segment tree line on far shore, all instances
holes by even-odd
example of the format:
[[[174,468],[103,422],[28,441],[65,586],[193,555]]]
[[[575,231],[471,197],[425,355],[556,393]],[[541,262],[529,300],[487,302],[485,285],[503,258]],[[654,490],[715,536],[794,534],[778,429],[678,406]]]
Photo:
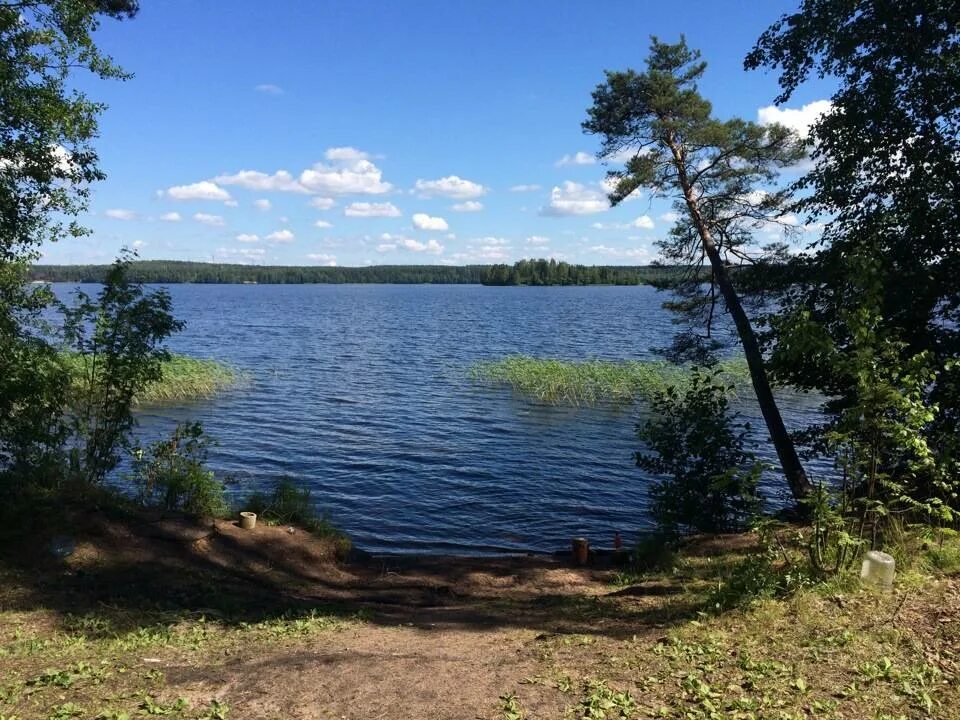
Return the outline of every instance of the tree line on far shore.
[[[159,260],[135,261],[130,264],[129,273],[134,281],[143,283],[272,284],[328,284],[351,283],[529,285],[636,285],[653,283],[663,279],[672,272],[671,268],[654,266],[586,266],[541,259],[537,260],[522,260],[512,265],[477,265],[457,266],[435,265],[382,265],[363,267],[261,266]],[[30,270],[31,281],[102,283],[111,265],[35,265]]]

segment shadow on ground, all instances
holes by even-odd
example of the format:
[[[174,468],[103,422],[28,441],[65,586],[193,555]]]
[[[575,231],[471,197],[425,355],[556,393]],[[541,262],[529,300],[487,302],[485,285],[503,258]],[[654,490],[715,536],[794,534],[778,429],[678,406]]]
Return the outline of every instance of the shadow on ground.
[[[643,627],[664,627],[695,615],[702,607],[702,598],[693,590],[706,582],[693,574],[657,578],[620,587],[614,584],[619,569],[601,560],[587,567],[573,567],[568,558],[549,556],[458,557],[356,556],[338,561],[334,542],[295,528],[260,526],[248,532],[225,520],[203,522],[145,512],[136,508],[93,507],[59,514],[59,522],[19,528],[7,524],[0,557],[0,571],[13,579],[0,594],[0,610],[31,610],[41,607],[54,611],[64,623],[76,628],[76,618],[94,615],[101,620],[91,632],[120,633],[200,615],[226,623],[254,622],[318,611],[344,617],[360,616],[377,624],[459,629],[526,628],[548,633],[588,633],[627,638]],[[58,537],[68,538],[71,553],[61,559],[50,550]]]

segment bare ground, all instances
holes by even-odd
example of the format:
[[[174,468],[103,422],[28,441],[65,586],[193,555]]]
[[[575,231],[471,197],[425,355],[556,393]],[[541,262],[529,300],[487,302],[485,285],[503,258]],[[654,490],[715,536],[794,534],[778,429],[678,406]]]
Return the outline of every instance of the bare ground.
[[[718,572],[753,547],[749,534],[694,542],[670,573],[625,579],[604,557],[581,569],[564,557],[536,556],[485,558],[356,557],[337,561],[334,543],[295,529],[261,526],[246,532],[230,522],[197,523],[177,518],[122,516],[95,510],[78,512],[71,522],[74,553],[58,560],[48,550],[52,530],[39,528],[4,547],[0,576],[0,720],[81,717],[115,719],[152,714],[194,718],[368,718],[755,717],[956,717],[958,648],[960,644],[960,580],[936,575],[893,593],[801,594],[788,603],[770,601],[748,611],[711,616],[704,599]]]

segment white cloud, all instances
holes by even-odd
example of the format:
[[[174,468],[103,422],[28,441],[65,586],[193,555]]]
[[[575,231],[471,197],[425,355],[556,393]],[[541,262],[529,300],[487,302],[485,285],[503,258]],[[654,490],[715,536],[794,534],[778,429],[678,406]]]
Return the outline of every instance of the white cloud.
[[[278,243],[290,243],[294,241],[295,237],[293,233],[290,230],[284,229],[282,230],[278,230],[266,235],[265,239],[271,242]]]
[[[610,206],[607,197],[601,192],[587,188],[583,185],[569,181],[565,181],[562,186],[556,186],[551,190],[550,204],[540,208],[540,215],[547,216],[565,216],[591,214],[607,211]]]
[[[420,230],[437,231],[445,231],[449,229],[447,222],[441,217],[430,216],[424,213],[417,213],[412,216],[412,221],[415,228]]]
[[[159,216],[160,220],[168,222],[178,222],[182,220],[181,215],[177,212],[168,212]]]
[[[194,220],[200,223],[212,226],[225,226],[225,219],[221,216],[198,212],[192,216]]]
[[[272,206],[271,201],[265,198],[261,198],[254,201],[254,205],[259,209],[265,211],[270,210]]]
[[[139,239],[135,240],[132,244],[133,249],[139,249],[144,247],[148,245],[146,241]]]
[[[171,199],[180,201],[195,200],[229,201],[231,198],[230,194],[213,181],[205,180],[191,184],[171,187],[161,193],[165,196]]]
[[[671,211],[661,214],[659,217],[660,220],[666,223],[675,223],[680,217],[678,213]]]
[[[361,160],[370,160],[370,154],[349,146],[347,147],[339,147],[327,149],[324,154],[325,158],[330,161],[344,161],[351,162]]]
[[[395,206],[390,202],[383,203],[353,202],[344,209],[344,215],[348,217],[398,217],[403,213]]]
[[[255,243],[259,241],[259,236],[255,234],[242,233],[235,236],[235,239],[240,242],[247,243]]]
[[[237,261],[247,263],[251,263],[261,259],[265,256],[266,250],[262,248],[229,248],[221,247],[216,250],[215,253],[219,259]]]
[[[280,95],[284,93],[282,88],[274,84],[264,83],[266,84],[259,84],[254,87],[254,90],[265,94],[276,95]]]
[[[334,198],[320,197],[315,197],[310,200],[310,206],[320,210],[329,210],[336,204]]]
[[[518,184],[510,187],[510,192],[533,192],[541,190],[541,186],[537,184]]]
[[[234,174],[215,176],[214,182],[225,185],[235,185],[250,190],[265,191],[306,193],[310,192],[296,181],[289,172],[281,170],[271,175],[262,172],[250,170],[242,170]]]
[[[540,236],[531,236],[526,239],[526,243],[530,245],[537,246],[544,246],[550,243],[550,239],[546,237]]]
[[[484,207],[482,203],[477,201],[469,200],[461,203],[457,203],[451,206],[451,209],[458,212],[477,212],[483,210]]]
[[[235,200],[232,199],[224,201],[224,205],[228,207],[234,208],[239,206],[239,203]]]
[[[433,254],[441,254],[444,250],[444,246],[434,239],[423,242],[403,236],[393,235],[389,233],[384,233],[379,237],[383,242],[377,248],[379,252],[386,252],[398,248],[407,250],[413,252],[425,252]]]
[[[332,255],[321,253],[312,253],[305,256],[310,260],[319,264],[332,267],[337,265],[336,257]]]
[[[574,166],[582,166],[595,164],[596,160],[593,155],[582,151],[579,151],[572,155],[566,154],[555,163],[555,167]]]
[[[607,177],[600,182],[600,186],[604,193],[608,195],[612,193],[616,190],[619,181],[617,178]],[[640,199],[642,195],[640,188],[637,188],[630,193],[626,198],[623,198],[622,202],[626,202]]]
[[[645,229],[649,230],[655,227],[654,221],[647,215],[643,215],[628,223],[604,223],[596,222],[590,226],[599,230],[616,230],[641,229]]]
[[[832,105],[829,100],[818,100],[804,105],[800,109],[786,108],[779,108],[773,105],[761,108],[757,112],[758,122],[762,125],[778,123],[794,130],[802,137],[806,138],[809,134],[810,126],[822,115],[831,111]]]
[[[430,197],[439,196],[462,200],[477,198],[486,194],[489,190],[482,185],[459,177],[454,174],[440,179],[427,181],[418,179],[415,184],[415,188],[419,193],[421,197]]]
[[[109,209],[104,212],[104,216],[114,219],[128,221],[135,220],[139,217],[136,212],[128,209]]]
[[[330,228],[334,226],[331,223],[324,220],[317,220],[314,224],[315,227],[320,228]]]
[[[344,158],[345,151],[360,153],[352,148],[332,148],[326,152],[334,154],[332,165],[317,163],[300,174],[299,183],[309,192],[321,194],[382,194],[392,190],[393,185],[382,181],[382,171],[368,159],[354,158]]]
[[[589,248],[591,252],[613,258],[626,259],[643,264],[651,262],[654,256],[649,249],[640,247],[636,248],[616,248],[603,245],[596,245]]]

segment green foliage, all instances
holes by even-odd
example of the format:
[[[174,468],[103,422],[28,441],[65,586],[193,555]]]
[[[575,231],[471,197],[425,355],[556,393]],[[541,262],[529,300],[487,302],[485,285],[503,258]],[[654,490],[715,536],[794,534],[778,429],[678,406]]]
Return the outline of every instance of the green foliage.
[[[515,693],[509,692],[500,696],[499,712],[502,720],[524,720],[526,715]]]
[[[199,422],[178,424],[169,439],[156,442],[144,453],[136,451],[133,478],[141,501],[148,505],[156,505],[165,509],[182,511],[195,516],[223,516],[228,510],[223,485],[205,465],[210,439],[204,432]]]
[[[523,259],[510,266],[503,264],[492,265],[485,273],[482,280],[483,284],[500,286],[511,285],[545,286],[560,285],[636,285],[658,280],[663,280],[677,274],[675,269],[652,266],[644,267],[595,266],[574,265],[553,259]]]
[[[148,384],[134,399],[135,404],[149,404],[171,402],[180,402],[212,397],[238,383],[243,375],[232,367],[211,359],[194,358],[177,354],[171,354],[161,362],[159,379]],[[60,360],[70,374],[74,392],[81,393],[85,388],[84,382],[90,371],[89,364],[91,360],[90,356],[73,353],[60,353]]]
[[[718,373],[693,369],[688,387],[682,391],[672,386],[654,396],[651,403],[651,418],[637,428],[638,436],[653,454],[639,452],[635,455],[637,466],[664,478],[650,485],[651,513],[661,532],[671,536],[693,531],[718,532],[739,529],[759,511],[760,500],[756,488],[763,466],[743,449],[746,427],[740,428],[735,423],[736,416],[731,414],[725,388],[718,380]]]
[[[99,482],[119,463],[121,449],[129,444],[129,435],[135,423],[132,411],[134,400],[149,385],[162,379],[162,363],[170,357],[162,343],[183,325],[172,316],[170,295],[164,290],[145,291],[142,285],[131,281],[128,275],[130,256],[126,255],[115,261],[95,302],[85,293],[78,291],[75,306],[65,309],[65,342],[69,350],[83,357],[78,387],[69,404],[68,418],[71,434],[69,461],[71,474],[88,482]]]
[[[662,361],[606,361],[602,360],[568,361],[514,355],[497,360],[476,363],[470,370],[470,377],[476,381],[509,387],[516,392],[542,402],[554,404],[593,405],[604,403],[623,405],[650,399],[670,385],[682,386],[689,380],[684,368]],[[719,369],[730,382],[744,381],[747,375],[746,367],[742,360],[734,359],[720,363]]]
[[[591,680],[584,683],[583,691],[584,695],[573,710],[573,716],[579,720],[620,720],[632,717],[636,710],[636,703],[628,692],[617,691],[609,687],[604,680]]]
[[[92,143],[97,134],[97,116],[103,108],[69,83],[75,69],[87,70],[102,78],[121,78],[125,75],[94,45],[93,36],[104,14],[114,18],[131,17],[137,10],[136,0],[51,0],[47,2],[25,1],[0,4],[0,232],[0,471],[43,465],[49,442],[56,442],[66,378],[52,350],[42,339],[40,315],[55,299],[49,289],[28,285],[28,268],[44,242],[86,233],[73,219],[86,209],[91,183],[102,177]]]
[[[480,284],[484,279],[490,266],[482,265],[456,266],[432,265],[383,265],[364,267],[271,266],[206,263],[186,261],[149,260],[134,263],[131,267],[131,277],[142,283],[211,283],[310,284],[366,283],[426,284]],[[52,282],[101,283],[109,270],[109,265],[36,265],[29,270],[31,279]]]
[[[677,44],[666,44],[652,37],[645,71],[606,71],[606,81],[596,87],[583,129],[602,138],[601,159],[628,155],[624,168],[607,174],[614,187],[608,198],[616,206],[642,187],[674,199],[678,219],[668,238],[659,243],[662,257],[689,270],[670,284],[679,296],[664,305],[703,328],[710,339],[716,310],[725,309],[730,313],[745,355],[762,414],[791,492],[799,500],[811,489],[792,440],[785,427],[770,386],[761,349],[735,283],[738,275],[729,268],[758,261],[753,232],[774,222],[788,228],[787,205],[792,191],[772,187],[780,169],[796,163],[804,156],[804,144],[797,134],[782,125],[762,125],[737,118],[722,120],[712,117],[712,105],[699,93],[697,85],[707,68],[698,51],[690,49],[682,36]]]
[[[902,2],[802,0],[797,11],[778,20],[762,35],[746,61],[747,66],[779,69],[781,93],[776,102],[787,102],[808,77],[830,75],[838,79],[830,110],[811,127],[814,168],[796,184],[802,192],[793,210],[825,225],[822,236],[807,257],[790,260],[781,276],[778,311],[771,318],[767,340],[772,371],[780,381],[828,395],[833,422],[808,434],[814,450],[839,453],[841,466],[863,500],[853,510],[879,517],[908,510],[914,519],[947,523],[960,506],[960,286],[960,248],[955,241],[960,219],[956,188],[960,185],[960,96],[957,92],[960,61],[960,13],[956,3],[939,0],[906,0]]]

